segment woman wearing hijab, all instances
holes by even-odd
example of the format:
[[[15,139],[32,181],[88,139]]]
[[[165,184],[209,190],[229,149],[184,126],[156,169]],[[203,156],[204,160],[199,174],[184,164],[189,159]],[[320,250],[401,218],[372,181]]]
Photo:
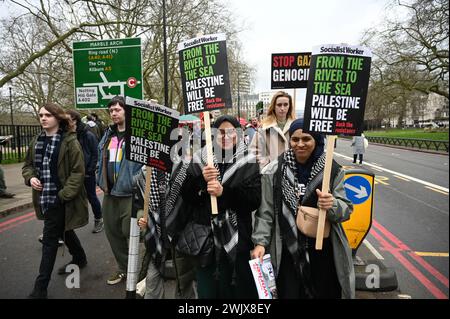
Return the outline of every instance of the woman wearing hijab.
[[[330,184],[331,193],[320,192],[325,161],[324,138],[320,133],[303,133],[303,119],[297,119],[290,125],[290,148],[275,161],[266,166],[262,173],[262,196],[261,205],[255,217],[255,226],[252,237],[255,247],[252,253],[253,258],[263,258],[267,248],[274,267],[279,298],[289,299],[308,298],[354,298],[354,271],[350,247],[341,223],[349,219],[353,208],[352,204],[346,197],[343,183],[344,173],[339,164],[333,161]],[[326,210],[327,220],[331,225],[329,237],[323,239],[323,250],[315,250],[315,238],[308,237],[299,231],[296,224],[297,211],[300,205]]]
[[[257,298],[257,293],[249,265],[249,251],[254,247],[251,240],[252,226],[252,212],[259,207],[261,198],[261,185],[259,167],[254,156],[249,154],[245,145],[239,122],[233,117],[227,115],[219,117],[214,123],[213,129],[216,133],[213,140],[214,154],[214,166],[207,165],[205,148],[195,153],[187,172],[187,176],[182,189],[183,200],[192,207],[191,221],[205,226],[214,243],[209,262],[198,262],[196,273],[198,294],[198,298]],[[218,215],[212,215],[210,195],[216,196],[218,205]]]

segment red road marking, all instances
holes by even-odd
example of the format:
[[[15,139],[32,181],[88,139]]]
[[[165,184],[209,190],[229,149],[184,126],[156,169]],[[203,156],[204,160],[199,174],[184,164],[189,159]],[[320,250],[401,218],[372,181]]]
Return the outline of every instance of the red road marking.
[[[432,295],[439,299],[448,299],[448,297],[427,278],[412,264],[403,256],[401,254],[399,250],[395,248],[386,240],[373,229],[372,228],[371,233],[379,242],[386,250],[390,251],[393,256],[415,277],[418,281],[424,285],[427,290],[429,290]]]
[[[16,223],[0,229],[0,233],[1,233],[7,230],[14,228],[23,223],[24,223],[35,220],[37,219],[33,216],[33,217],[26,219],[24,219]]]
[[[420,256],[414,253],[415,252],[404,243],[380,224],[373,219],[373,225],[387,238],[401,249],[406,251],[413,259],[423,267],[430,273],[438,280],[442,283],[448,288],[449,286],[449,279],[442,274],[435,268],[427,262]]]
[[[0,223],[0,233],[1,233],[7,230],[15,227],[21,224],[29,221],[34,220],[35,213],[34,211],[25,214],[21,216],[14,218],[2,223]],[[98,186],[96,189],[96,194],[98,194],[102,193],[102,191]],[[24,219],[31,216],[34,218],[30,218],[25,220]],[[8,226],[10,224],[15,223],[16,222],[18,223]]]
[[[23,215],[9,220],[5,222],[0,223],[0,228],[1,228],[5,226],[20,220],[26,218],[30,217],[32,214],[34,217],[35,213],[34,212],[30,212]]]

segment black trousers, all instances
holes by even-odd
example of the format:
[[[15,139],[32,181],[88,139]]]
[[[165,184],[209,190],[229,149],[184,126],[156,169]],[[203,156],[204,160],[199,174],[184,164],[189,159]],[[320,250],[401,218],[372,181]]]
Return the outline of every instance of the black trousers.
[[[310,261],[310,279],[313,289],[313,298],[318,299],[341,299],[341,288],[337,276],[336,269],[334,263],[332,247],[330,239],[323,239],[323,250],[315,250],[314,245],[308,249]],[[276,282],[279,299],[303,299],[307,298],[304,287],[305,278],[303,278],[299,275],[299,271],[295,268],[293,259],[286,246],[283,244],[281,262]]]
[[[357,159],[358,156],[359,158],[359,163],[362,164],[363,158],[363,154],[354,154],[353,157],[353,163],[356,163]]]
[[[86,260],[86,255],[77,236],[73,230],[71,230],[64,232],[65,226],[65,210],[63,205],[58,206],[50,209],[44,214],[44,224],[42,246],[42,256],[38,275],[35,282],[35,290],[43,291],[47,289],[54,266],[58,249],[58,242],[59,238],[63,238],[70,254],[73,256],[73,261],[77,262]]]

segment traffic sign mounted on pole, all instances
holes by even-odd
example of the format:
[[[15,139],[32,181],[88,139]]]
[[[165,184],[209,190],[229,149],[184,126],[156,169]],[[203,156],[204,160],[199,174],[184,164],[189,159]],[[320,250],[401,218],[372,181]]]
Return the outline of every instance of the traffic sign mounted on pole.
[[[353,203],[353,212],[350,217],[350,219],[342,224],[348,239],[350,246],[355,253],[369,232],[372,224],[373,197],[374,195],[374,181],[375,175],[371,172],[364,169],[350,169],[346,171],[344,179],[344,186],[347,198]]]
[[[117,39],[93,41],[73,42],[73,67],[74,77],[75,99],[76,108],[81,109],[92,109],[105,108],[108,102],[116,95],[127,96],[142,100],[142,73],[141,42],[141,38],[128,38],[126,39]]]

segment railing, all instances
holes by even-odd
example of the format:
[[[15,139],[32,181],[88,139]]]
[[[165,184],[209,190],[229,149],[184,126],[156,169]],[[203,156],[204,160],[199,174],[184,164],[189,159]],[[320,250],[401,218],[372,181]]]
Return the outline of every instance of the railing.
[[[36,135],[41,131],[41,126],[37,125],[0,125],[0,136],[6,136],[10,135],[15,136],[4,145],[0,145],[0,163],[9,162],[20,162],[25,158],[27,150],[32,138]]]
[[[402,138],[384,137],[371,136],[366,138],[371,142],[377,143],[397,146],[404,147],[409,147],[413,148],[431,150],[449,152],[449,141],[436,140],[422,139],[406,138]]]

